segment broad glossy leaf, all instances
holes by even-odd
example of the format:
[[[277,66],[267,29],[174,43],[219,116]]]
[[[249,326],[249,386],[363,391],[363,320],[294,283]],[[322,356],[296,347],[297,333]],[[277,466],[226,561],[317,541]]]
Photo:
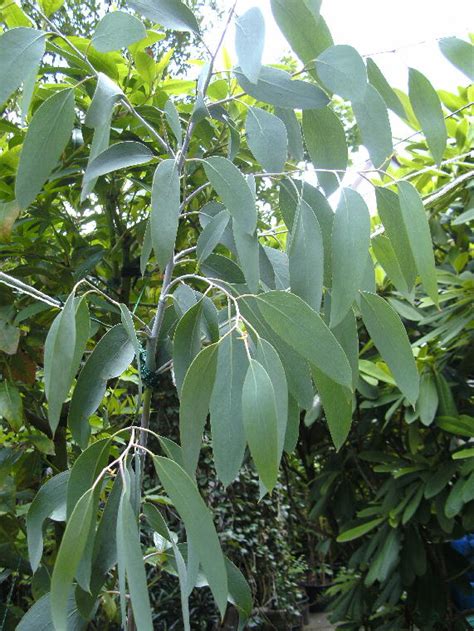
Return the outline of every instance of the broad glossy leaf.
[[[324,50],[334,43],[326,23],[319,12],[321,2],[317,0],[271,0],[271,9],[276,22],[293,50],[300,59],[309,69],[311,73],[316,78],[314,70],[314,61]]]
[[[202,436],[209,410],[211,397],[215,381],[219,344],[212,344],[201,351],[193,360],[185,376],[181,392],[179,418],[181,443],[185,468],[190,476],[194,476],[197,464],[202,441]]]
[[[56,629],[67,629],[68,607],[68,600],[74,577],[86,547],[88,535],[95,511],[94,493],[90,488],[80,499],[76,505],[72,514],[68,521],[54,565],[51,581],[51,607],[52,619]]]
[[[254,156],[266,171],[272,173],[279,173],[283,171],[287,159],[288,149],[288,137],[285,125],[278,117],[260,108],[249,107],[246,122],[246,132],[248,145]]]
[[[101,339],[88,359],[78,378],[77,383],[70,404],[68,419],[68,423],[74,438],[83,448],[87,447],[90,431],[88,419],[97,409],[105,393],[108,380],[120,376],[133,360],[134,354],[134,349],[127,332],[122,325],[117,325],[108,331]]]
[[[347,358],[343,350],[330,330],[319,315],[300,298],[290,293],[279,291],[273,291],[258,296],[256,300],[261,312],[269,326],[288,344],[310,363],[318,368],[328,377],[341,385],[352,388],[352,372]]]
[[[316,69],[320,80],[325,86],[329,90],[348,100],[355,101],[364,101],[368,81],[366,68],[363,59],[359,54],[352,46],[344,45],[336,45],[330,47],[323,51],[316,61]]]
[[[392,245],[409,292],[413,289],[416,278],[416,266],[411,249],[409,237],[410,224],[406,225],[400,206],[400,201],[398,195],[394,192],[388,189],[376,187],[376,196],[378,213],[384,225],[386,234]]]
[[[106,14],[100,21],[97,26],[93,36],[91,42],[95,49],[104,53],[116,50],[119,50],[143,39],[147,36],[146,30],[142,22],[133,16],[122,11],[113,11]]]
[[[313,84],[299,80],[293,80],[290,74],[282,70],[263,65],[257,84],[253,84],[246,78],[240,68],[236,68],[234,72],[238,82],[245,92],[259,101],[283,108],[298,109],[312,109],[324,107],[328,104],[329,100],[322,90]]]
[[[464,504],[463,495],[463,489],[465,482],[464,478],[459,478],[454,484],[451,489],[446,501],[445,508],[445,515],[448,519],[454,517],[460,513]]]
[[[21,153],[15,185],[16,198],[22,208],[26,208],[36,197],[56,166],[70,138],[75,117],[74,104],[74,92],[71,88],[57,92],[50,97],[35,111],[27,131]]]
[[[257,361],[251,358],[242,391],[242,413],[245,433],[249,448],[260,478],[267,489],[271,491],[277,482],[279,463],[279,450],[278,423],[275,392],[267,370]]]
[[[203,302],[199,301],[185,313],[178,323],[174,336],[173,351],[173,367],[175,380],[178,393],[181,393],[181,389],[186,373],[192,362],[201,349],[201,321]]]
[[[434,421],[438,407],[439,399],[434,377],[431,371],[425,370],[421,377],[419,398],[417,404],[421,422],[426,426],[430,426]]]
[[[120,503],[117,516],[117,554],[122,563],[127,579],[135,625],[138,630],[151,631],[153,627],[145,567],[140,541],[140,536],[135,515],[130,503],[129,492],[123,492]]]
[[[370,243],[370,216],[368,208],[361,195],[351,189],[346,188],[341,190],[341,197],[334,218],[332,237],[332,276],[331,308],[330,327],[334,327],[342,321],[351,307],[362,284],[366,267],[368,250]]]
[[[45,392],[48,402],[48,418],[53,434],[56,430],[59,423],[62,405],[69,393],[73,377],[72,371],[75,363],[76,335],[76,327],[75,302],[74,295],[70,294],[62,310],[52,324],[45,343],[44,363],[45,383]]]
[[[367,60],[367,68],[368,78],[371,84],[378,92],[385,102],[386,106],[401,118],[406,120],[406,115],[405,110],[401,101],[397,94],[390,85],[373,59],[369,57]]]
[[[112,113],[114,107],[119,100],[125,96],[119,86],[106,75],[102,73],[98,73],[98,79],[96,89],[90,106],[86,115],[85,124],[90,127],[96,128],[109,123]]]
[[[391,281],[401,294],[408,298],[410,294],[407,284],[394,249],[390,240],[385,234],[380,234],[371,239],[373,251],[378,263],[380,264]]]
[[[387,108],[382,98],[378,92],[370,83],[367,87],[363,100],[352,102],[353,111],[361,134],[362,142],[367,149],[374,167],[381,169],[393,153],[392,133]]]
[[[153,157],[152,151],[144,144],[134,141],[125,141],[114,144],[97,156],[87,167],[84,177],[84,181],[88,181],[98,177],[120,169],[140,165],[149,162]]]
[[[430,230],[426,213],[422,200],[417,190],[408,182],[401,182],[398,184],[399,200],[402,218],[405,225],[412,254],[419,274],[426,292],[437,306],[438,303],[438,294],[435,262],[433,250]]]
[[[155,457],[154,462],[160,480],[166,492],[184,523],[189,539],[195,542],[200,542],[198,546],[200,561],[219,610],[223,616],[226,608],[228,589],[227,573],[224,559],[213,521],[211,513],[203,501],[195,484],[186,472],[176,463],[166,458],[160,457]]]
[[[36,68],[40,63],[45,50],[45,39],[46,35],[43,31],[31,28],[20,27],[8,30],[0,36],[0,108],[12,94],[27,78],[32,68]]]
[[[232,222],[234,239],[237,250],[240,266],[243,271],[246,283],[252,293],[257,293],[260,279],[260,252],[258,239],[256,233],[251,235],[244,231],[239,223],[234,220]]]
[[[347,542],[352,541],[363,536],[378,526],[383,522],[384,518],[376,518],[345,531],[340,534],[337,538],[337,543],[343,543]]]
[[[455,37],[449,37],[443,38],[439,41],[439,46],[442,53],[451,63],[468,77],[472,83],[474,80],[474,45],[470,43]]]
[[[0,383],[0,417],[5,419],[14,431],[19,431],[23,424],[23,402],[18,388],[13,384],[6,380]]]
[[[197,249],[196,253],[198,262],[199,264],[206,260],[221,241],[222,236],[229,222],[230,215],[226,208],[212,218],[210,222],[208,223],[199,237],[197,243]]]
[[[381,297],[367,292],[362,292],[361,308],[363,320],[370,336],[382,357],[389,367],[399,388],[409,401],[414,405],[418,397],[419,391],[419,377],[415,361],[407,333],[396,311]]]
[[[431,153],[437,165],[441,163],[446,146],[447,140],[447,131],[440,100],[435,90],[429,81],[422,73],[410,67],[409,74],[409,98],[415,114],[421,126]]]
[[[153,180],[152,195],[151,228],[151,237],[156,258],[159,266],[163,271],[173,255],[178,227],[180,210],[180,181],[176,160],[169,159],[161,162],[156,169]]]
[[[265,23],[262,12],[258,7],[252,7],[235,20],[235,48],[239,64],[244,74],[251,83],[256,83],[259,77],[262,64],[262,58],[265,41]]]
[[[288,250],[290,282],[292,292],[302,298],[316,311],[320,311],[323,287],[324,265],[324,253],[322,232],[315,214],[306,201],[302,198],[297,208],[296,216],[288,244]]]
[[[349,433],[352,419],[352,394],[351,387],[344,386],[330,378],[314,365],[312,367],[313,377],[322,403],[332,440],[337,450],[343,445]]]
[[[242,390],[248,366],[248,361],[243,342],[235,331],[222,339],[219,345],[216,375],[210,403],[210,409],[212,440],[214,460],[218,477],[226,487],[234,480],[240,470],[245,450],[245,441],[242,417]]]
[[[300,124],[293,109],[276,108],[275,113],[283,122],[286,128],[288,139],[288,150],[291,157],[298,162],[304,160],[304,151],[301,128]]]
[[[313,164],[316,169],[331,169],[341,171],[338,175],[341,180],[347,167],[348,159],[348,151],[344,129],[339,118],[329,107],[316,110],[308,110],[303,113],[303,129],[305,141]],[[317,174],[318,180],[327,195],[331,195],[339,186],[339,180],[335,174],[319,171]]]
[[[187,31],[199,33],[199,26],[195,17],[189,8],[180,0],[127,0],[127,4],[133,9],[145,17],[169,29],[179,31]]]
[[[283,365],[277,352],[271,344],[263,338],[259,338],[256,347],[255,359],[260,363],[267,373],[272,383],[275,396],[277,419],[278,449],[278,461],[279,461],[284,448],[286,432],[288,420],[288,387],[285,373]]]
[[[43,525],[45,520],[49,518],[55,521],[65,521],[66,517],[66,502],[67,488],[69,477],[69,470],[58,474],[51,478],[44,484],[40,488],[29,508],[26,520],[28,544],[28,554],[33,573],[38,569],[41,560],[43,549]]]
[[[254,197],[250,188],[247,182],[237,167],[229,160],[225,158],[216,156],[207,159],[204,163],[205,172],[211,184],[222,200],[236,222],[238,222],[242,229],[251,234],[255,232],[257,221],[257,214]]]

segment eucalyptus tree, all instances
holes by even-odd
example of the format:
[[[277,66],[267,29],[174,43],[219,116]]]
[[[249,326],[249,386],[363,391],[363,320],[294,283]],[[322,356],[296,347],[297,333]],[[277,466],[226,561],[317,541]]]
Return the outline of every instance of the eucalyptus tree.
[[[296,72],[262,64],[266,25],[258,7],[239,15],[236,4],[223,22],[222,36],[215,51],[202,42],[204,60],[197,81],[164,76],[172,52],[155,60],[149,49],[165,37],[159,28],[201,36],[197,18],[182,0],[129,0],[123,9],[106,13],[94,26],[91,38],[62,33],[53,20],[60,3],[42,1],[42,10],[28,3],[26,14],[16,4],[0,41],[0,102],[9,106],[2,127],[2,234],[9,239],[1,280],[13,291],[41,303],[18,316],[14,303],[2,321],[2,347],[14,356],[21,334],[40,317],[48,323],[38,387],[23,411],[18,381],[7,370],[2,385],[2,415],[16,432],[26,423],[50,439],[54,474],[42,484],[27,513],[28,560],[34,573],[43,566],[52,569],[48,592],[34,604],[18,626],[24,630],[41,624],[60,630],[84,626],[95,617],[102,593],[119,592],[122,626],[144,630],[154,628],[145,571],[149,562],[164,565],[179,575],[184,629],[190,629],[188,596],[197,583],[207,582],[222,617],[230,601],[238,608],[243,626],[252,609],[251,593],[241,572],[223,555],[211,513],[198,490],[195,475],[208,415],[216,473],[223,485],[231,485],[248,453],[256,467],[263,496],[275,487],[283,451],[292,452],[297,441],[300,411],[312,408],[316,395],[321,402],[331,439],[338,450],[350,431],[355,392],[359,382],[358,325],[361,321],[408,406],[415,406],[419,396],[419,370],[405,329],[395,308],[375,291],[374,258],[378,258],[408,304],[420,283],[435,306],[440,302],[430,231],[422,199],[410,181],[390,176],[390,163],[399,146],[393,144],[388,109],[412,125],[437,168],[452,156],[442,106],[429,80],[416,70],[410,71],[410,97],[393,91],[372,59],[368,63],[350,46],[334,44],[318,2],[271,0],[275,19],[303,66]],[[359,170],[376,186],[379,216],[372,216],[358,191],[341,185],[349,159],[344,128],[332,105],[333,94],[349,101],[371,162]],[[180,401],[180,445],[159,433],[155,418],[160,402],[152,395],[161,375],[171,369]],[[143,467],[153,462],[156,478],[186,528],[186,542],[178,542],[159,510],[155,495],[142,488]],[[19,244],[35,255],[46,234],[62,257],[61,267],[48,270],[47,259],[25,268]],[[472,45],[457,39],[446,42],[447,57],[468,70]],[[66,524],[57,529],[57,550],[52,559],[43,557],[43,526],[47,519]],[[222,68],[217,59],[230,23],[235,22],[236,67],[225,54]],[[120,386],[128,391],[127,413],[115,423],[110,396]],[[157,536],[142,548],[142,517]],[[383,248],[371,248],[371,233],[384,231]],[[124,271],[139,264],[141,273],[126,281]],[[57,274],[68,280],[67,290],[57,291]],[[327,199],[334,193],[339,199],[335,213]],[[54,53],[57,64],[44,63],[45,53]],[[307,174],[317,174],[318,187],[309,184]],[[104,245],[108,229],[110,252]]]

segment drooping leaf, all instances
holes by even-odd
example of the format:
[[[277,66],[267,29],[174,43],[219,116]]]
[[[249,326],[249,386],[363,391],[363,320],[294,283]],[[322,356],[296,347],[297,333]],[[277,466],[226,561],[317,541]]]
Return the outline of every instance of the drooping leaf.
[[[156,169],[153,180],[152,192],[151,237],[156,258],[159,266],[163,271],[173,255],[178,227],[180,210],[180,181],[176,161],[170,158],[161,162]]]
[[[178,324],[174,335],[173,352],[173,366],[176,385],[179,394],[181,389],[186,373],[192,362],[201,349],[201,321],[203,302],[199,301],[185,313]]]
[[[354,540],[363,536],[375,528],[383,522],[384,518],[377,518],[345,531],[340,534],[337,538],[337,543],[345,543]]]
[[[110,450],[110,438],[105,438],[95,442],[79,455],[71,469],[70,474],[67,491],[67,518],[69,519],[77,503],[84,493],[91,487],[102,470],[107,464]]]
[[[185,468],[190,476],[194,476],[201,446],[202,436],[210,406],[211,397],[215,381],[219,344],[215,343],[205,348],[195,357],[185,376],[181,392],[179,418],[181,443]]]
[[[298,109],[315,109],[325,107],[330,100],[322,90],[313,84],[299,80],[292,80],[291,75],[285,71],[267,66],[263,66],[256,84],[250,83],[239,67],[234,71],[238,82],[245,92],[259,101],[283,108]]]
[[[5,419],[14,431],[19,431],[23,423],[23,402],[18,388],[13,384],[6,380],[0,383],[0,417]]]
[[[45,520],[49,518],[55,521],[65,521],[66,517],[66,498],[69,475],[69,470],[58,474],[51,478],[44,484],[40,488],[29,508],[26,519],[28,546],[28,554],[33,573],[38,569],[41,560],[43,549],[43,525]]]
[[[422,73],[410,67],[409,74],[409,97],[415,114],[420,124],[427,141],[428,146],[436,163],[440,165],[446,148],[447,138],[447,131],[440,100],[435,90],[429,81]]]
[[[62,404],[67,398],[73,377],[72,370],[74,365],[76,342],[76,321],[74,295],[70,294],[63,308],[56,318],[51,327],[45,343],[44,363],[45,383],[45,392],[48,403],[48,417],[53,435],[59,423]]]
[[[120,169],[140,165],[149,162],[153,157],[152,151],[144,144],[134,141],[125,141],[114,144],[99,154],[87,167],[84,177],[84,181],[87,182],[101,176]]]
[[[76,505],[72,514],[67,523],[54,566],[51,581],[51,611],[52,619],[56,629],[67,629],[68,607],[68,600],[74,577],[87,544],[87,539],[95,510],[94,494],[91,488],[80,499]]]
[[[265,41],[265,22],[261,10],[257,7],[252,7],[237,19],[235,23],[235,47],[239,65],[247,79],[252,83],[257,83],[262,65],[262,58]]]
[[[304,160],[304,150],[301,130],[301,126],[293,109],[276,108],[275,113],[283,122],[286,128],[288,139],[288,150],[291,157],[298,162]]]
[[[389,238],[383,234],[379,234],[371,239],[373,251],[378,263],[380,264],[391,281],[402,295],[409,297],[408,287],[397,257],[395,251]]]
[[[313,364],[312,369],[313,378],[315,382],[325,414],[332,440],[337,450],[343,445],[349,433],[352,419],[352,394],[351,387],[344,386],[330,378]]]
[[[275,392],[269,376],[265,369],[258,361],[251,358],[242,391],[242,414],[246,438],[260,478],[267,489],[271,491],[276,483],[278,475],[279,458],[278,433],[278,423]]]
[[[288,249],[290,284],[292,292],[302,298],[316,311],[320,311],[323,287],[324,265],[324,252],[322,232],[315,214],[303,198],[302,198],[297,208],[296,216],[288,244]]]
[[[401,101],[397,94],[390,85],[375,62],[372,58],[367,58],[367,68],[368,78],[371,84],[378,92],[385,102],[388,108],[390,109],[402,119],[406,119],[406,115],[405,110]]]
[[[367,292],[362,292],[361,308],[363,320],[370,336],[382,357],[389,367],[399,388],[409,401],[414,405],[418,397],[419,389],[419,376],[407,333],[396,311],[381,297]]]
[[[276,22],[293,50],[315,78],[314,63],[317,57],[327,48],[334,43],[326,23],[319,12],[321,3],[316,0],[293,0],[289,2],[285,0],[271,0],[271,9]]]
[[[438,408],[439,400],[435,379],[431,371],[425,370],[421,376],[419,398],[417,404],[421,422],[426,426],[430,426],[433,422]]]
[[[257,293],[260,280],[260,251],[258,238],[256,233],[251,235],[244,231],[239,223],[233,219],[232,223],[234,239],[239,259],[240,266],[243,271],[247,285],[252,293]]]
[[[32,69],[38,67],[45,50],[45,39],[46,35],[43,31],[31,28],[20,27],[8,30],[0,36],[0,107],[4,105],[5,101],[11,96],[13,92],[19,88],[23,81],[25,81]]]
[[[219,346],[215,381],[210,403],[210,411],[213,453],[217,474],[225,486],[229,485],[237,475],[241,466],[245,449],[245,441],[242,417],[242,404],[241,397],[243,385],[248,366],[248,360],[245,352],[244,345],[237,332],[233,332],[222,339]]]
[[[90,106],[86,115],[85,124],[90,127],[95,128],[105,125],[110,121],[111,115],[114,107],[119,100],[125,96],[119,86],[106,75],[102,73],[98,73],[98,79],[96,89]]]
[[[167,100],[164,109],[165,115],[168,123],[177,141],[179,148],[182,144],[182,130],[178,111],[171,98]]]
[[[22,208],[27,208],[40,191],[58,162],[62,153],[68,142],[72,131],[75,116],[74,105],[74,89],[65,89],[54,94],[45,101],[36,111],[27,130],[21,153],[15,185],[16,198]]]
[[[254,197],[250,188],[247,182],[237,167],[230,160],[217,156],[206,159],[204,163],[205,172],[211,184],[218,194],[236,222],[238,222],[242,229],[251,234],[255,232],[257,220],[257,215]]]
[[[286,453],[292,453],[296,447],[299,435],[300,411],[298,404],[294,398],[290,395],[288,399],[288,414],[287,427],[284,444],[284,449]]]
[[[358,289],[362,286],[367,260],[367,255],[370,242],[370,214],[367,206],[360,194],[353,190],[347,188],[342,190],[340,200],[334,218],[332,237],[332,276],[331,308],[330,327],[334,327],[342,321],[354,302]]]
[[[127,0],[127,4],[133,9],[145,17],[169,29],[179,31],[187,31],[199,33],[199,26],[195,17],[189,8],[180,0]]]
[[[290,293],[279,291],[272,291],[255,297],[259,308],[269,326],[288,344],[310,363],[318,368],[329,378],[351,390],[352,386],[352,372],[347,357],[331,331],[319,315],[300,298]]]
[[[68,419],[68,423],[74,438],[84,449],[87,445],[90,433],[89,418],[97,409],[105,393],[108,380],[120,376],[133,360],[134,354],[134,349],[127,332],[122,325],[117,325],[108,331],[101,339],[88,359],[78,378],[77,383],[70,404]]]
[[[287,159],[288,147],[288,137],[285,125],[278,117],[260,108],[249,107],[246,122],[246,134],[249,147],[256,159],[268,173],[279,173],[283,171]]]
[[[141,40],[147,36],[146,29],[141,21],[127,13],[122,11],[113,11],[108,13],[100,20],[92,37],[91,42],[95,49],[103,53],[121,49]]]
[[[41,631],[57,631],[53,623],[51,615],[51,596],[49,592],[40,597],[27,612],[23,617],[16,628],[16,631],[37,631],[41,628]],[[73,593],[71,592],[67,601],[67,627],[68,631],[83,631],[86,627],[87,623],[80,614]]]
[[[382,98],[378,92],[373,86],[369,84],[366,89],[363,100],[352,102],[353,111],[361,134],[362,142],[367,149],[374,167],[381,169],[393,153],[392,133],[387,108]]]
[[[196,252],[197,258],[199,264],[206,260],[220,242],[223,234],[228,224],[230,217],[229,212],[225,209],[212,218],[210,222],[206,225],[197,242],[197,248]]]
[[[427,217],[422,200],[418,192],[410,182],[400,182],[398,186],[399,198],[401,213],[408,237],[412,255],[415,261],[416,267],[421,278],[425,291],[437,306],[438,303],[438,295],[435,263],[430,230]]]
[[[359,54],[352,46],[344,45],[336,45],[330,47],[323,51],[316,61],[316,68],[319,78],[328,90],[337,94],[345,99],[353,101],[364,101],[367,85],[367,72],[363,59]]]
[[[439,46],[442,53],[451,63],[468,77],[472,83],[474,80],[474,45],[456,37],[448,37],[440,39]]]
[[[353,310],[350,309],[343,320],[333,329],[333,333],[343,349],[349,361],[352,372],[352,380],[353,388],[355,389],[359,380],[359,338],[358,334],[357,321]]]
[[[223,616],[225,611],[228,592],[227,574],[224,559],[211,514],[201,497],[195,484],[185,471],[176,463],[166,458],[155,456],[154,461],[159,478],[184,524],[190,540],[199,543],[198,549],[200,561],[219,610]]]

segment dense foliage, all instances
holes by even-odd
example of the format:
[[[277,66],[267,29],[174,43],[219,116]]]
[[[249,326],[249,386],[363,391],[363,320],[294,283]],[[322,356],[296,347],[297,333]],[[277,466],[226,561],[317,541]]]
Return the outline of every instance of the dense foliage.
[[[210,52],[192,8],[204,23],[201,4],[170,0],[128,0],[120,9],[43,0],[38,5],[3,3],[0,8],[4,31],[0,38],[0,171],[0,272],[1,565],[5,625],[23,630],[38,628],[167,628],[162,605],[179,583],[183,628],[201,628],[220,616],[260,625],[273,607],[294,614],[298,598],[289,593],[306,569],[316,570],[314,550],[302,561],[317,531],[326,537],[317,554],[337,554],[344,567],[336,586],[335,616],[351,625],[446,628],[457,618],[447,597],[430,610],[424,595],[435,566],[439,590],[466,571],[455,558],[451,567],[444,542],[472,526],[472,433],[465,353],[471,329],[472,287],[468,225],[473,213],[468,177],[472,161],[472,87],[440,98],[424,75],[410,69],[409,96],[391,89],[373,60],[364,61],[352,47],[334,44],[317,2],[272,0],[273,15],[302,65],[262,66],[265,26],[259,9],[222,18],[222,33],[235,20],[237,68],[220,48]],[[356,171],[375,186],[377,215],[353,187],[341,187],[352,146],[361,142],[371,159]],[[440,44],[445,56],[472,79],[472,44],[450,37]],[[393,143],[388,108],[413,129],[417,144]],[[198,46],[206,58],[192,80],[182,71]],[[292,509],[306,513],[309,519],[302,543]],[[290,489],[295,474],[311,487],[310,498]],[[278,541],[279,536],[301,549],[298,553]],[[195,585],[210,588],[197,598]]]

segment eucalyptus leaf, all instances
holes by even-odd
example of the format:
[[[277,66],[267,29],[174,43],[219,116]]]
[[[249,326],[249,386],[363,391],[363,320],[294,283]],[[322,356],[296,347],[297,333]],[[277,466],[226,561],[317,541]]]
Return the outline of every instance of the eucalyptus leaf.
[[[390,109],[402,119],[406,119],[406,115],[404,107],[399,97],[390,85],[373,59],[369,57],[367,60],[367,70],[369,82],[380,94],[388,108]]]
[[[200,264],[207,259],[216,247],[221,241],[222,236],[229,222],[230,216],[229,212],[225,209],[213,217],[209,223],[205,227],[198,239],[196,252],[198,263]]]
[[[363,99],[352,102],[353,111],[362,137],[362,142],[367,149],[374,167],[378,168],[382,168],[392,155],[393,151],[392,133],[387,108],[384,101],[378,92],[373,86],[369,84],[366,89]]]
[[[240,266],[244,274],[246,283],[252,293],[257,293],[260,279],[260,252],[258,239],[256,233],[250,235],[244,231],[239,223],[234,220],[232,222],[234,239],[239,259]]]
[[[185,376],[193,360],[199,352],[201,348],[201,321],[203,304],[201,300],[188,310],[180,320],[175,330],[173,348],[173,366],[176,385],[179,394],[180,393]]]
[[[149,162],[153,157],[152,151],[144,144],[134,141],[125,141],[114,144],[101,153],[88,164],[84,178],[85,182],[120,169],[140,165]]]
[[[288,134],[284,123],[276,116],[260,108],[249,107],[246,122],[246,132],[248,145],[256,159],[268,173],[279,173],[283,171],[287,159],[288,149]]]
[[[85,122],[86,125],[93,128],[98,128],[109,123],[113,109],[119,100],[125,96],[119,86],[106,75],[102,73],[98,73],[98,79],[97,84],[91,104],[87,112]]]
[[[252,7],[235,20],[235,48],[239,64],[246,78],[252,83],[257,83],[259,77],[262,64],[262,58],[265,41],[265,23],[263,15],[261,11],[258,7]]]
[[[294,110],[282,108],[275,108],[275,113],[283,122],[286,128],[288,139],[288,150],[291,157],[298,162],[304,160],[304,151],[301,128],[300,123],[297,118]]]
[[[344,386],[329,377],[320,369],[313,365],[312,370],[313,377],[322,403],[332,440],[337,450],[341,448],[345,441],[349,433],[352,419],[352,394],[351,387]]]
[[[174,251],[179,222],[180,206],[180,180],[176,160],[169,159],[161,162],[158,166],[153,177],[151,223],[151,238],[156,259],[162,271],[172,258]]]
[[[122,11],[113,11],[105,14],[98,24],[91,40],[92,46],[100,52],[104,53],[120,49],[128,46],[147,37],[146,29],[141,21],[127,13]]]
[[[316,59],[316,68],[319,78],[328,90],[337,94],[345,99],[353,101],[363,101],[365,97],[368,82],[367,75],[367,71],[363,59],[359,54],[352,46],[344,45],[336,45],[328,48]]]
[[[373,251],[378,263],[380,264],[391,281],[402,295],[408,298],[410,294],[407,284],[399,263],[397,256],[390,240],[385,234],[379,234],[371,239]]]
[[[127,4],[133,9],[148,19],[161,25],[168,29],[172,30],[199,33],[199,26],[195,17],[190,9],[180,0],[127,0]]]
[[[442,53],[451,63],[468,77],[471,82],[474,82],[474,44],[467,42],[456,37],[447,37],[441,39],[439,42],[439,46]]]

